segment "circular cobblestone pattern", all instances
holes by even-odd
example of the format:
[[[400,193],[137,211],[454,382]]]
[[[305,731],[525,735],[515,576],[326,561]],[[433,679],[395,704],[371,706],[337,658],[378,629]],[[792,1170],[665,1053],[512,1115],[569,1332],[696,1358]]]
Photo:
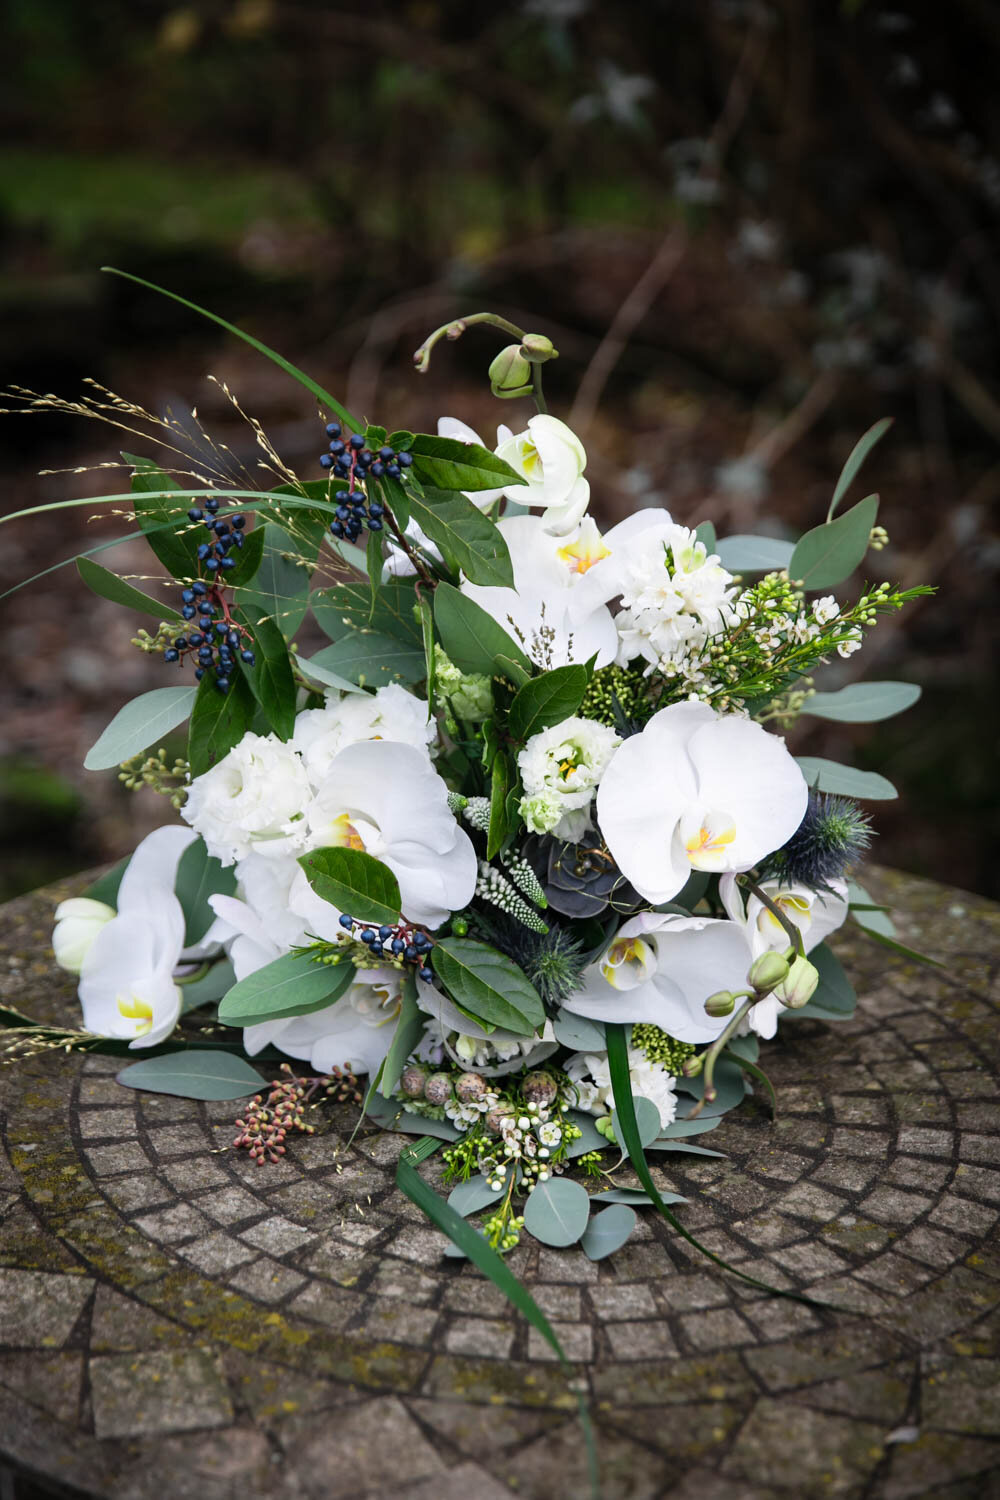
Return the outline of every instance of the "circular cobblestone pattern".
[[[282,1164],[260,1168],[231,1146],[236,1109],[132,1092],[114,1082],[119,1060],[50,1055],[2,1071],[5,1154],[0,1160],[0,1454],[64,1494],[211,1500],[252,1497],[478,1500],[587,1494],[575,1399],[550,1351],[474,1268],[442,1256],[443,1240],[393,1185],[401,1138],[366,1127],[349,1143],[355,1112],[331,1109],[316,1136],[296,1139]],[[998,1030],[1000,910],[976,898],[882,871],[869,882],[899,913],[902,938],[943,959],[942,970],[915,966],[860,938],[838,942],[862,996],[851,1023],[792,1022],[764,1059],[780,1096],[777,1122],[753,1098],[702,1142],[721,1155],[657,1154],[660,1186],[686,1195],[681,1221],[714,1251],[753,1276],[836,1306],[828,1311],[765,1295],[712,1267],[648,1211],[628,1246],[606,1262],[525,1243],[509,1258],[557,1329],[597,1421],[604,1500],[722,1500],[938,1496],[952,1500],[1000,1494],[1000,1330]],[[47,956],[52,909],[68,885],[11,903],[2,913],[5,1001],[49,1021],[76,1015],[72,987]],[[435,1158],[421,1170],[439,1186]]]

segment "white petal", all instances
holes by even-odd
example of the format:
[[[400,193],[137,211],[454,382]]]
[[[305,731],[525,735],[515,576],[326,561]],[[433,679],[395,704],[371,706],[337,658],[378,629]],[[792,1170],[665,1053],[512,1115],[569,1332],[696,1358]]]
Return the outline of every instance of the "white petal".
[[[725,870],[745,870],[784,844],[798,828],[807,807],[808,790],[804,777],[780,737],[769,733],[759,725],[734,715],[719,716],[692,735],[687,749],[697,774],[699,803],[706,812],[723,809],[733,815],[736,834],[726,854]]]

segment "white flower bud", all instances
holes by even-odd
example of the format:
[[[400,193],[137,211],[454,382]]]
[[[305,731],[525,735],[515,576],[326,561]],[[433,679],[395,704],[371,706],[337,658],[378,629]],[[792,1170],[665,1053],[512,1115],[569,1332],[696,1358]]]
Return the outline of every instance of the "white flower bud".
[[[811,998],[819,985],[819,973],[815,966],[802,956],[795,956],[791,962],[787,978],[773,989],[773,996],[788,1008],[797,1009],[803,1007]]]
[[[115,909],[105,903],[85,897],[69,898],[59,904],[55,912],[56,923],[52,936],[52,944],[56,960],[60,967],[71,973],[79,974],[86,956],[96,936],[106,924],[116,916]]]

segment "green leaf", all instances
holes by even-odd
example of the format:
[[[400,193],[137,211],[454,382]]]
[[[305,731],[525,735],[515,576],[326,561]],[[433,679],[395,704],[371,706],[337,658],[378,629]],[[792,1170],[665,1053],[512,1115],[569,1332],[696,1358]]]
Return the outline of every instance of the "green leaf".
[[[709,1132],[718,1127],[721,1119],[720,1115],[712,1116],[704,1113],[693,1119],[676,1119],[662,1131],[656,1141],[648,1143],[652,1149],[658,1149],[661,1143],[682,1139],[690,1136]]]
[[[463,495],[428,488],[422,496],[410,495],[411,514],[414,521],[438,547],[446,561],[465,574],[472,584],[514,588],[513,570],[506,542],[494,523]]]
[[[199,684],[192,712],[188,743],[188,756],[192,777],[202,775],[223,759],[242,738],[249,727],[254,714],[255,700],[247,682],[239,673],[233,677],[229,691],[223,695],[215,687],[213,674],[207,673]]]
[[[636,1215],[633,1208],[618,1202],[593,1215],[581,1239],[581,1247],[591,1261],[597,1261],[615,1252],[628,1240],[636,1225]]]
[[[424,652],[411,644],[377,632],[350,631],[332,645],[317,652],[311,659],[311,664],[332,671],[353,684],[359,683],[374,689],[392,682],[400,682],[409,685],[419,681],[425,674]]]
[[[945,964],[937,960],[895,940],[878,931],[865,929],[867,936],[898,956],[913,961],[940,968],[944,968]]]
[[[516,687],[521,687],[531,680],[531,673],[523,666],[504,655],[498,655],[495,660],[495,667],[497,675],[503,677]]]
[[[640,1096],[634,1099],[634,1111],[640,1144],[644,1147],[657,1138],[661,1132],[661,1120],[658,1108],[651,1100]],[[623,1151],[627,1149],[617,1109],[613,1109],[611,1116],[615,1136]]]
[[[244,532],[245,541],[241,549],[230,554],[236,561],[236,567],[219,576],[224,587],[244,587],[256,578],[262,564],[265,541],[266,527],[259,527],[249,532]]]
[[[400,531],[405,531],[410,519],[411,511],[411,493],[406,490],[400,481],[387,476],[376,482],[384,504],[386,504]]]
[[[437,976],[451,997],[473,1017],[517,1034],[530,1036],[545,1023],[545,1012],[541,999],[520,968],[503,954],[488,946],[471,940],[451,937],[437,940],[434,947],[432,963]]]
[[[388,867],[362,850],[332,847],[312,851],[300,857],[298,861],[315,893],[343,913],[348,914],[363,922],[382,924],[396,924],[400,917],[401,898],[397,879]]]
[[[131,860],[131,856],[127,856],[102,875],[82,893],[88,898],[116,908],[120,884]]]
[[[422,1036],[427,1018],[417,1005],[416,996],[416,983],[411,970],[403,981],[400,1013],[397,1019],[393,1039],[383,1064],[378,1091],[386,1098],[392,1097],[398,1085],[400,1076],[408,1058]]]
[[[431,602],[426,595],[421,595],[419,601],[419,610],[424,658],[425,684],[425,695],[427,703],[427,717],[429,723],[432,718],[437,694],[437,678],[433,610]]]
[[[691,1154],[723,1159],[725,1158],[725,1153],[693,1144],[684,1138],[676,1139],[663,1138],[650,1144],[647,1149]],[[664,1195],[664,1201],[669,1201],[669,1195]],[[712,1125],[717,1125],[719,1121],[712,1121]]]
[[[592,1207],[612,1203],[624,1204],[632,1206],[644,1206],[652,1204],[652,1200],[646,1191],[630,1188],[614,1188],[591,1195]],[[664,1201],[668,1203],[690,1201],[682,1195],[673,1193],[665,1193],[661,1195]]]
[[[334,1003],[350,985],[356,971],[348,962],[334,966],[315,962],[308,954],[286,954],[246,977],[229,990],[220,1003],[219,1020],[227,1026],[241,1027],[312,1013]]]
[[[789,578],[810,591],[833,587],[847,579],[863,560],[868,550],[870,534],[878,513],[878,495],[872,495],[861,501],[845,514],[806,533],[797,544],[788,565]]]
[[[859,925],[866,930],[893,939],[897,936],[895,925],[887,910],[878,906],[868,892],[857,882],[848,879],[848,897],[850,904],[850,914]],[[865,907],[872,908],[865,911]]]
[[[777,1096],[773,1086],[767,1074],[754,1061],[729,1047],[722,1052],[722,1058],[730,1057],[736,1060],[738,1066],[752,1077],[763,1084],[768,1094],[771,1110],[771,1119],[776,1121],[778,1112]]]
[[[101,770],[115,767],[158,742],[190,716],[196,704],[198,690],[191,686],[157,688],[130,701],[118,712],[86,755],[84,765],[87,770]]]
[[[210,856],[203,840],[199,837],[186,848],[179,861],[175,883],[175,892],[184,914],[186,924],[184,946],[190,947],[202,940],[216,916],[208,903],[208,897],[217,894],[230,896],[235,893],[237,882],[235,869],[223,867],[217,858]]]
[[[323,663],[327,653],[327,647],[310,659],[296,655],[295,664],[301,675],[326,687],[332,687],[346,694],[364,694],[365,690],[337,672],[332,671]]]
[[[182,996],[182,1015],[211,1003],[215,1006],[236,983],[236,977],[231,960],[224,958],[211,963],[204,974],[180,984]]]
[[[310,599],[314,616],[321,629],[333,641],[337,641],[349,630],[372,630],[422,650],[422,634],[414,613],[416,598],[413,582],[402,580],[388,582],[379,589],[372,610],[372,594],[369,585],[359,580],[341,583],[329,590],[315,590]]]
[[[581,1133],[579,1137],[567,1145],[567,1156],[571,1159],[591,1151],[602,1152],[607,1149],[609,1142],[597,1130],[592,1116],[575,1110],[570,1112],[568,1117]],[[603,1040],[600,1050],[604,1050]]]
[[[266,1080],[240,1056],[222,1050],[192,1049],[188,1051],[149,1058],[125,1068],[117,1075],[117,1082],[131,1088],[193,1099],[212,1101],[233,1100],[255,1094],[266,1088]]]
[[[243,606],[234,611],[236,619],[249,630],[255,659],[253,666],[240,659],[239,666],[256,700],[260,705],[272,730],[283,741],[289,740],[294,732],[296,713],[296,687],[285,638],[273,620],[265,616],[255,619]]]
[[[789,566],[794,550],[794,543],[770,536],[735,535],[718,541],[714,549],[723,567],[732,572],[767,572],[784,569]]]
[[[300,556],[299,544],[290,532],[272,522],[257,528],[252,534],[263,536],[261,560],[251,582],[243,586],[239,602],[245,618],[251,622],[263,616],[271,619],[286,639],[294,635],[300,626],[307,610],[310,578],[310,569]]]
[[[820,757],[796,757],[796,761],[807,783],[821,791],[863,799],[878,800],[891,800],[898,797],[898,792],[892,783],[878,773],[866,772]]]
[[[523,742],[547,727],[554,725],[575,714],[587,690],[590,675],[584,665],[566,665],[544,673],[524,684],[515,695],[509,710],[509,729],[514,738]]]
[[[719,1061],[715,1069],[713,1083],[717,1098],[704,1106],[696,1118],[702,1120],[720,1117],[743,1101],[746,1091],[746,1083],[740,1067],[734,1062]],[[692,1095],[699,1101],[704,1095],[705,1082],[703,1073],[692,1079],[681,1076],[676,1083],[678,1091]]]
[[[343,406],[331,395],[304,373],[269,347],[226,320],[179,295],[141,278],[110,266],[103,266],[100,270],[133,282],[170,299],[219,325],[265,356],[288,374],[312,394],[323,406],[328,407],[345,423],[356,431],[360,425]]]
[[[590,1200],[585,1188],[580,1184],[564,1177],[553,1177],[543,1182],[538,1182],[526,1199],[523,1208],[525,1227],[534,1237],[547,1245],[564,1248],[580,1239],[587,1227],[590,1211]]]
[[[920,698],[922,689],[917,685],[892,681],[855,683],[833,693],[814,693],[803,705],[802,713],[830,720],[857,723],[882,721],[906,710]]]
[[[511,637],[479,605],[447,583],[439,583],[434,594],[434,617],[443,648],[450,659],[461,672],[493,675],[498,671],[497,658],[501,657],[515,664],[530,675],[532,663]]]
[[[414,459],[413,469],[423,483],[444,490],[472,491],[498,489],[527,483],[508,464],[483,447],[453,439],[421,434],[416,434],[409,449]]]
[[[153,552],[176,580],[198,578],[200,572],[197,549],[205,534],[202,524],[189,520],[187,512],[192,503],[178,488],[176,481],[151,461],[140,456],[124,453],[121,458],[133,468],[131,483],[133,506],[136,520]],[[163,491],[176,492],[176,498],[163,496]]]
[[[378,596],[382,586],[383,556],[381,533],[369,531],[366,546],[366,565],[370,588],[369,605],[369,626],[372,622],[371,617],[378,602]]]
[[[458,1184],[451,1192],[447,1200],[447,1205],[464,1218],[476,1213],[497,1200],[503,1195],[505,1188],[493,1189],[487,1179],[481,1174],[475,1174],[466,1181]]]
[[[842,470],[837,482],[828,512],[827,522],[832,520],[837,507],[849,488],[871,450],[892,425],[893,418],[883,418],[872,426],[859,440],[850,454]]]
[[[487,860],[492,860],[504,844],[511,830],[507,814],[508,794],[517,779],[517,772],[506,753],[500,752],[495,755],[491,771],[491,789],[489,823],[487,837]]]
[[[82,579],[93,592],[99,596],[157,620],[180,622],[183,617],[171,606],[163,603],[137,589],[113,572],[92,561],[84,555],[76,559],[77,569]]]
[[[554,1020],[553,1027],[556,1040],[562,1045],[577,1051],[591,1051],[600,1052],[605,1050],[604,1029],[602,1023],[561,1010]]]
[[[710,520],[700,524],[695,530],[696,540],[703,544],[708,554],[716,553],[717,539],[715,526]]]

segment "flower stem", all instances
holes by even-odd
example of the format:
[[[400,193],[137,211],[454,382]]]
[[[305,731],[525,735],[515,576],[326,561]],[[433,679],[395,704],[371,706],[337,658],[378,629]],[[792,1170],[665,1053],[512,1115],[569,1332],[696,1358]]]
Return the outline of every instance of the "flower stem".
[[[418,373],[425,373],[429,367],[431,351],[443,336],[454,343],[469,327],[480,324],[489,324],[512,336],[520,342],[526,337],[525,332],[509,321],[493,313],[485,312],[471,315],[446,323],[433,332],[414,353],[413,361]]]
[[[704,1088],[702,1097],[686,1118],[691,1120],[700,1114],[706,1103],[711,1103],[717,1095],[713,1085],[714,1067],[719,1055],[744,1018],[759,998],[755,995],[750,995],[734,1014],[723,1031],[705,1054],[704,1063]]]
[[[756,896],[781,925],[789,939],[792,946],[800,956],[805,956],[803,936],[800,930],[786,915],[774,901],[757,885],[748,879],[745,885],[752,895]]]

